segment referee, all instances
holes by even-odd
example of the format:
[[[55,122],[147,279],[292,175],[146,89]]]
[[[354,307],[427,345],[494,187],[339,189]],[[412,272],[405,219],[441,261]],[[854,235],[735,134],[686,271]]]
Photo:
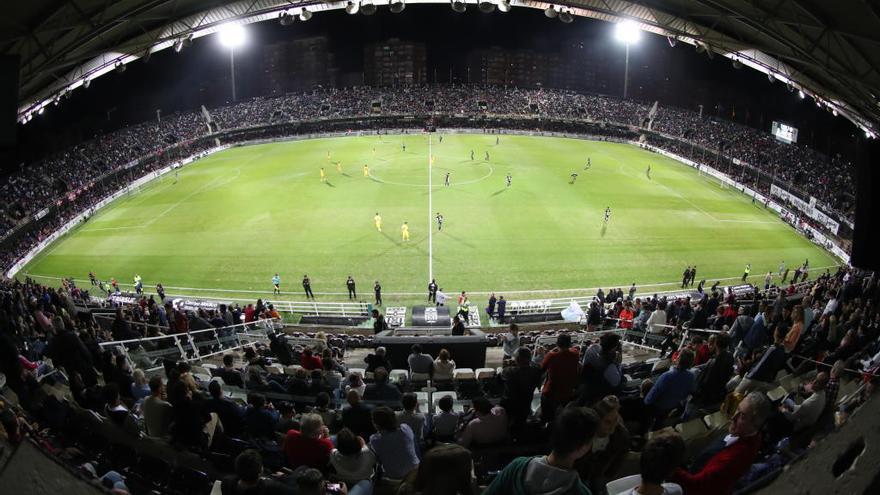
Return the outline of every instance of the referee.
[[[375,299],[375,303],[378,307],[382,305],[381,288],[380,282],[377,279],[374,286]]]

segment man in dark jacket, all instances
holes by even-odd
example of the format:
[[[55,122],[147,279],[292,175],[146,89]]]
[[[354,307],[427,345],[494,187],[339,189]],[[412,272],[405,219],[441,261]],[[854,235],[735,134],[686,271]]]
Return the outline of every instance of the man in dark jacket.
[[[715,355],[703,368],[697,380],[696,389],[686,407],[683,419],[685,421],[692,418],[699,409],[716,405],[723,401],[727,393],[726,386],[733,373],[734,359],[729,350],[730,337],[726,334],[714,334],[709,339],[709,347]]]
[[[361,398],[356,390],[350,390],[347,395],[347,401],[350,406],[342,410],[342,420],[343,426],[362,438],[367,439],[375,432],[375,428],[372,422],[370,408],[361,402]]]
[[[392,369],[391,363],[386,356],[386,349],[380,346],[376,348],[376,352],[367,355],[364,359],[364,361],[367,365],[366,372],[373,372],[378,368],[383,368],[386,370]]]
[[[209,392],[212,398],[205,402],[205,408],[209,413],[213,412],[217,414],[223,426],[224,433],[232,437],[240,437],[244,430],[244,419],[245,409],[233,401],[222,396],[222,388],[217,380],[209,382]]]
[[[69,374],[78,373],[81,377],[85,386],[89,387],[97,384],[97,375],[93,367],[92,357],[88,350],[76,334],[66,329],[61,329],[50,341],[45,354],[51,358],[56,367],[63,367]]]
[[[501,403],[510,418],[514,427],[523,426],[531,413],[531,406],[535,391],[541,382],[542,374],[541,369],[531,364],[532,354],[528,348],[520,347],[515,354],[515,365],[505,368],[502,373],[502,378],[504,382],[504,390]]]

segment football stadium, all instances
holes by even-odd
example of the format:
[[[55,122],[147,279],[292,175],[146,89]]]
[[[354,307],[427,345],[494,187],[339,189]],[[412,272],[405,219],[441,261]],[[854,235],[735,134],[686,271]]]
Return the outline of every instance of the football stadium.
[[[875,387],[880,363],[880,300],[876,204],[880,78],[875,39],[880,13],[874,6],[751,2],[624,2],[416,1],[98,2],[88,1],[6,6],[8,35],[0,47],[0,351],[0,493],[459,495],[877,493],[880,483]]]

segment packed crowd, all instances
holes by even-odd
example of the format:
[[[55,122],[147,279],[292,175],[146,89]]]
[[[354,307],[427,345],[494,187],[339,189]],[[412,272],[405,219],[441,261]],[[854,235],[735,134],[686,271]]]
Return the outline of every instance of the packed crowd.
[[[174,143],[189,141],[217,129],[225,130],[286,122],[375,115],[440,113],[444,114],[536,116],[567,119],[585,119],[643,127],[648,123],[649,105],[633,101],[561,90],[530,90],[498,87],[456,86],[442,87],[419,86],[400,88],[379,88],[361,87],[319,90],[307,93],[258,98],[211,110],[213,125],[209,126],[201,112],[195,111],[172,114],[157,122],[146,122],[103,135],[27,166],[5,178],[0,185],[0,194],[13,200],[4,204],[0,213],[0,236],[44,208],[88,189],[101,177],[147,155],[158,152]],[[852,167],[838,159],[830,159],[807,147],[780,144],[768,133],[720,119],[702,118],[697,112],[662,106],[652,122],[654,130],[715,150],[723,149],[727,156],[745,161],[757,169],[792,185],[848,216],[852,215],[853,199],[840,193],[852,190]]]
[[[161,334],[183,335],[199,326],[220,328],[239,318],[253,321],[274,316],[267,305],[189,312],[146,298],[119,310],[109,330],[94,322],[88,292],[66,281],[59,290],[27,281],[0,284],[0,368],[20,407],[0,400],[4,438],[14,442],[31,435],[60,453],[72,441],[80,453],[72,461],[90,466],[87,472],[120,491],[136,493],[160,480],[138,475],[143,460],[113,471],[123,461],[87,449],[88,440],[70,440],[73,410],[92,411],[116,427],[116,443],[152,441],[196,456],[205,462],[194,475],[206,494],[213,478],[220,493],[394,493],[471,494],[483,485],[488,494],[637,493],[724,494],[750,486],[803,454],[872,393],[880,363],[880,290],[875,276],[842,269],[783,290],[775,288],[742,298],[713,288],[694,298],[643,297],[620,290],[596,293],[585,334],[566,332],[521,333],[514,323],[499,339],[504,357],[501,373],[477,380],[459,379],[454,358],[447,349],[432,357],[414,344],[402,378],[381,346],[355,361],[340,340],[320,338],[313,345],[292,347],[282,336],[269,332],[268,345],[249,345],[219,353],[214,365],[164,359],[160,372],[144,373],[148,366],[132,368],[128,352],[99,346],[101,342],[147,336],[151,329],[132,325],[126,313],[155,321]],[[623,363],[625,341],[660,349],[660,359]],[[704,417],[725,416],[702,444],[687,434],[696,422],[705,430]],[[433,409],[419,396],[420,384],[429,381],[436,390]],[[866,386],[843,403],[843,386],[863,380]],[[60,386],[65,403],[48,399]],[[633,455],[640,459],[638,465],[623,466]],[[778,394],[782,379],[794,384]]]

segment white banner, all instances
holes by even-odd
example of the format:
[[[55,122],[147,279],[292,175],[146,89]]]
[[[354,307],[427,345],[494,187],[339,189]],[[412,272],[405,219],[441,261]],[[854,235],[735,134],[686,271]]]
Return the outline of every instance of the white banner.
[[[839,223],[821,211],[816,206],[816,198],[811,196],[809,202],[805,202],[797,196],[775,185],[771,185],[771,195],[778,197],[792,204],[799,210],[806,214],[806,216],[821,223],[833,234],[837,235],[839,228]]]

